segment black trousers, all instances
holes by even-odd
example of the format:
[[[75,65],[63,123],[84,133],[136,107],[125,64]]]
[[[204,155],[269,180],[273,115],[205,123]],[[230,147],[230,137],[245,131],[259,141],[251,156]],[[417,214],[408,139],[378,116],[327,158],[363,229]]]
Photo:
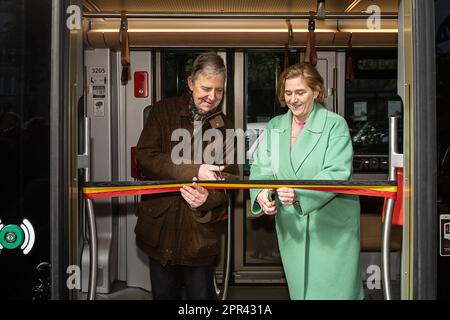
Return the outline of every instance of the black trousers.
[[[214,265],[200,266],[192,266],[170,265],[162,266],[159,262],[149,257],[150,267],[150,274],[153,297],[154,300],[182,300],[182,289],[184,284],[186,291],[187,299],[192,300],[217,300],[213,279],[215,270]]]

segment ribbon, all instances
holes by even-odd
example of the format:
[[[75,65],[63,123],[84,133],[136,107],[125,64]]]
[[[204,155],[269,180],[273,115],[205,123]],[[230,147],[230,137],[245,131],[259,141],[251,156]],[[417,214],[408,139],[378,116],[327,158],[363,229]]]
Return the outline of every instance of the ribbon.
[[[396,181],[339,181],[317,180],[240,180],[238,181],[195,181],[199,185],[207,189],[219,189],[223,190],[244,189],[266,189],[289,188],[311,190],[328,192],[379,197],[396,199],[398,187]],[[178,192],[183,185],[191,185],[193,181],[126,181],[124,182],[88,182],[84,184],[83,191],[85,198],[92,199],[139,195]]]

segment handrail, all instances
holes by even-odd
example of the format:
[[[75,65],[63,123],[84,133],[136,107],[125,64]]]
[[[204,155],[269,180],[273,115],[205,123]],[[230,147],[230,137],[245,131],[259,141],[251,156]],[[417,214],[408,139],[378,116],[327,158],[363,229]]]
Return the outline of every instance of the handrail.
[[[92,201],[91,199],[86,199],[87,209],[89,236],[89,252],[90,258],[89,279],[87,300],[95,300],[96,294],[97,274],[98,258],[97,235],[96,224]]]
[[[89,278],[87,300],[94,300],[96,295],[97,271],[98,262],[97,249],[97,234],[95,216],[94,214],[92,200],[84,197],[87,210],[86,212],[88,229],[88,233],[89,253],[90,259]],[[84,121],[84,142],[83,140],[84,148],[83,153],[77,156],[77,169],[84,169],[85,172],[84,179],[87,183],[90,179],[90,174],[89,170],[90,164],[90,118],[85,116]]]
[[[387,200],[386,209],[382,230],[382,239],[381,254],[382,266],[383,288],[384,296],[386,300],[392,300],[392,295],[390,273],[390,240],[392,220],[395,202],[395,200],[391,198]],[[390,165],[389,172],[389,181],[397,181],[397,176],[396,172],[398,167],[403,167],[403,155],[398,153],[398,146],[397,148],[398,140],[397,135],[398,121],[398,117],[389,117],[389,161]]]
[[[222,282],[222,288],[219,288],[218,284],[214,275],[214,282],[216,293],[218,300],[225,300],[227,299],[231,269],[232,242],[232,240],[234,237],[234,214],[228,214],[227,225],[227,229],[224,253],[224,270]],[[231,201],[228,206],[228,212],[231,213]]]
[[[288,12],[272,13],[256,13],[252,12],[246,13],[242,12],[236,13],[200,13],[196,12],[188,13],[173,13],[167,12],[163,13],[145,12],[127,12],[127,18],[131,19],[135,18],[139,19],[154,18],[177,19],[256,19],[305,19],[307,20],[311,18],[310,13],[292,13]],[[334,12],[326,14],[326,19],[366,19],[372,16],[372,13],[341,13]],[[83,13],[83,18],[121,18],[120,12],[87,12]],[[378,16],[381,19],[398,19],[398,14],[394,12],[382,13]],[[316,13],[313,18],[318,18]]]

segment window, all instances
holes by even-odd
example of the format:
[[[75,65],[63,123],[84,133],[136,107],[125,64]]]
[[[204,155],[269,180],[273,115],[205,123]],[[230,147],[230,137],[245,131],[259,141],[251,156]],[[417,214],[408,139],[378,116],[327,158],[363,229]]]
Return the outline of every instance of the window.
[[[402,117],[403,111],[402,101],[397,94],[397,49],[381,50],[354,50],[351,54],[354,78],[346,81],[346,90],[345,117],[349,125],[354,149],[354,173],[362,173],[387,172],[389,156],[389,116],[396,116]],[[399,121],[400,130],[403,122]],[[399,141],[399,148],[403,142]]]
[[[195,59],[202,52],[167,52],[164,56],[164,60],[162,76],[163,77],[162,82],[163,86],[162,91],[163,97],[173,97],[182,95],[188,91],[187,78],[191,72],[193,63]]]
[[[285,113],[289,109],[281,107],[278,101],[277,94],[278,79],[285,66],[285,60],[288,59],[286,64],[290,65],[297,62],[300,55],[297,51],[289,52],[286,56],[284,51],[268,51],[256,50],[247,52],[245,73],[246,95],[245,120],[246,118],[246,147],[247,161],[244,167],[244,175],[249,175],[254,152],[268,121],[278,115]],[[245,225],[245,234],[244,263],[247,265],[280,265],[281,263],[277,242],[275,228],[275,217],[264,215],[257,217],[251,213],[249,192],[247,190],[244,195],[246,205],[245,209],[246,213],[243,218]]]

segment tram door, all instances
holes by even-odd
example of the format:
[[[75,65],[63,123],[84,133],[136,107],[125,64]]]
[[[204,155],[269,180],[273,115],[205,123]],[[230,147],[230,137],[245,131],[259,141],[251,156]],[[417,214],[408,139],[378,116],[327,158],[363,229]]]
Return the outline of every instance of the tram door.
[[[107,49],[85,50],[86,104],[87,115],[90,119],[91,158],[90,179],[94,181],[132,181],[131,171],[131,148],[135,146],[142,130],[147,112],[154,102],[163,97],[179,95],[187,88],[185,80],[190,71],[193,61],[199,52],[169,52],[162,55],[160,51],[138,50],[130,52],[130,60],[129,79],[124,84],[121,80],[123,70],[120,61],[120,53]],[[134,230],[136,224],[139,196],[97,200],[93,202],[96,219],[98,238],[98,260],[97,293],[110,293],[116,280],[125,282],[127,287],[137,287],[151,291],[148,257],[136,246]],[[87,291],[89,276],[89,245],[86,241],[82,251],[82,290]],[[219,282],[222,274],[222,261],[219,261],[217,270]],[[225,60],[227,55],[223,52],[219,52]],[[223,106],[226,113],[226,97]]]
[[[144,111],[147,106],[151,105],[153,100],[152,55],[151,51],[130,51],[131,65],[129,71],[129,80],[125,83],[121,82],[122,68],[120,58],[120,52],[115,52],[109,49],[92,49],[85,50],[86,104],[87,115],[90,119],[91,127],[90,137],[91,141],[91,169],[90,180],[95,181],[132,181],[130,149],[137,143],[144,121]],[[98,237],[98,260],[97,293],[110,293],[115,280],[125,281],[127,286],[151,290],[148,266],[148,258],[135,246],[134,229],[137,219],[136,214],[138,197],[122,197],[94,201],[94,210],[96,218]],[[87,291],[89,275],[89,247],[87,242],[83,248],[82,259],[82,291]],[[134,86],[135,82],[141,85],[144,91],[136,90]]]
[[[85,50],[85,61],[87,96],[86,103],[87,113],[91,120],[91,134],[92,160],[91,177],[92,181],[132,180],[131,173],[130,148],[136,145],[144,123],[145,110],[159,99],[182,94],[186,87],[185,79],[195,58],[202,50],[194,51],[179,50],[131,51],[130,77],[126,84],[121,83],[120,54],[107,49]],[[372,123],[382,122],[379,134],[383,133],[387,120],[388,112],[397,110],[399,106],[396,98],[396,51],[368,54],[368,50],[353,54],[355,61],[364,67],[355,69],[357,79],[345,81],[345,52],[335,51],[319,52],[319,61],[317,67],[324,79],[327,90],[325,104],[327,108],[344,116],[349,124],[355,148],[354,179],[385,179],[387,172],[385,161],[387,154],[387,142],[358,144],[364,133],[364,127]],[[271,118],[288,110],[279,106],[276,96],[277,79],[285,64],[292,64],[302,59],[301,50],[295,51],[286,56],[284,51],[255,49],[237,52],[219,52],[232,68],[226,86],[234,95],[225,95],[224,112],[234,119],[235,127],[246,132],[246,161],[241,167],[241,179],[248,179],[252,157],[258,138]],[[99,250],[98,292],[109,293],[114,280],[126,281],[127,286],[138,287],[151,291],[147,258],[136,246],[134,232],[138,200],[137,196],[94,201],[94,209],[97,218]],[[255,217],[249,212],[249,196],[247,191],[239,191],[235,196],[231,212],[234,216],[233,252],[234,270],[232,279],[234,283],[285,283],[276,239],[274,223],[269,216]],[[380,216],[382,203],[362,198],[363,213],[378,213],[378,215],[362,215],[362,221],[365,232],[381,225]],[[365,247],[365,239],[377,232],[363,233],[362,269],[363,279],[367,278],[366,269],[372,265],[380,265],[379,247],[369,245]],[[88,246],[84,246],[82,258],[83,290],[87,289],[88,275]],[[140,75],[144,78],[146,92],[142,93],[135,87]],[[399,254],[392,258],[395,270],[399,270]],[[222,259],[217,269],[219,280],[222,274]],[[379,74],[379,79],[372,79],[366,75]],[[381,65],[385,70],[373,71]]]
[[[254,49],[235,53],[234,73],[235,79],[235,126],[239,129],[243,129],[246,133],[246,161],[241,170],[241,179],[248,179],[254,152],[260,137],[270,119],[286,112],[287,108],[280,106],[277,97],[277,86],[278,78],[286,65],[291,65],[304,59],[301,50],[294,51],[287,54],[282,50],[271,49],[259,50]],[[234,262],[234,283],[286,283],[282,269],[275,231],[275,221],[273,217],[265,215],[255,216],[250,212],[250,199],[248,190],[241,190],[237,193],[234,209],[235,221]],[[317,68],[324,79],[327,90],[325,104],[329,110],[338,112],[339,105],[343,105],[344,91],[344,75],[345,53],[332,51],[326,52],[318,52],[318,61]]]
[[[354,77],[346,79],[346,53],[342,51],[319,52],[319,61],[317,67],[325,82],[326,92],[325,107],[345,117],[349,126],[354,148],[353,180],[383,180],[387,178],[388,158],[388,117],[402,115],[402,103],[397,94],[397,50],[393,48],[375,49],[359,49],[352,53]],[[243,167],[241,179],[248,179],[253,153],[258,143],[258,138],[271,118],[287,111],[279,106],[276,96],[277,79],[283,67],[285,56],[283,52],[256,50],[249,50],[243,53],[236,53],[234,66],[235,82],[235,126],[246,130],[246,143],[247,161]],[[277,243],[273,217],[263,215],[256,217],[250,212],[249,193],[241,190],[236,198],[235,206],[234,283],[285,283]],[[361,278],[365,281],[366,295],[369,299],[383,299],[380,276],[381,264],[381,215],[384,200],[361,196]],[[391,241],[391,278],[396,296],[400,294],[400,279],[401,227],[394,226]],[[244,86],[236,85],[243,79]]]

